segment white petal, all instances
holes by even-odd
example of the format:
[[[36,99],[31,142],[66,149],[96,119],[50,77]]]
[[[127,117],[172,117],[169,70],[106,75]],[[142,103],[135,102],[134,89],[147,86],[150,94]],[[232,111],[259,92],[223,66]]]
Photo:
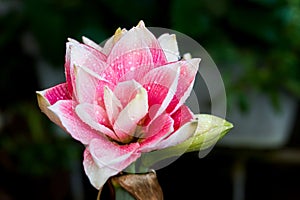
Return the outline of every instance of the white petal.
[[[170,34],[166,33],[162,35],[158,38],[159,43],[165,54],[168,62],[172,62],[177,61],[180,59],[180,55],[179,53],[178,46],[175,34]]]
[[[132,136],[133,136],[134,132],[135,129],[139,121],[147,114],[148,110],[148,99],[146,90],[144,88],[140,88],[137,94],[133,100],[129,102],[127,106],[122,110],[117,118],[113,127],[118,136],[121,140],[126,140]]]
[[[119,100],[109,88],[105,86],[104,89],[104,102],[106,110],[110,123],[113,125],[122,108],[123,108],[120,101]]]

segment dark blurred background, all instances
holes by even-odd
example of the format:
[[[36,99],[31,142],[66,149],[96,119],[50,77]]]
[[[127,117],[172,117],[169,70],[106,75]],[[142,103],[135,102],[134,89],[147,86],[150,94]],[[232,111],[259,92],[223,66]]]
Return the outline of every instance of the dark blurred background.
[[[44,89],[64,81],[64,64],[65,44],[68,37],[80,40],[83,35],[91,38],[99,43],[111,36],[119,26],[129,29],[142,19],[149,26],[168,28],[184,33],[197,41],[208,51],[220,70],[226,87],[228,110],[227,119],[235,124],[234,130],[224,137],[205,158],[199,158],[198,152],[186,154],[170,165],[157,171],[159,180],[164,191],[165,199],[232,199],[236,200],[265,199],[282,199],[293,200],[300,199],[300,117],[299,112],[300,82],[300,0],[163,0],[126,0],[0,0],[0,51],[1,55],[0,92],[1,97],[0,112],[0,200],[27,199],[77,200],[96,199],[97,192],[90,184],[82,169],[82,154],[84,147],[66,134],[52,123],[40,111],[37,104],[35,91]],[[201,96],[202,91],[194,91]]]

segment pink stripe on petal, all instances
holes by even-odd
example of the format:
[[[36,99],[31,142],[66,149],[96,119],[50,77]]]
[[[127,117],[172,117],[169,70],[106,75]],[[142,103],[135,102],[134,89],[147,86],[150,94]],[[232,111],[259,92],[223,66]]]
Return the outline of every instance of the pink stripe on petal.
[[[184,105],[182,105],[176,112],[171,115],[171,116],[174,120],[174,127],[175,131],[181,127],[183,125],[188,122],[192,121],[194,119],[194,115],[188,107]]]
[[[66,100],[71,99],[66,83],[61,83],[63,84],[60,84],[45,90],[40,92],[39,93],[47,99],[50,104],[51,105],[55,103],[60,100]]]
[[[139,157],[140,157],[140,153],[137,153],[137,149],[139,148],[139,144],[137,143],[133,143],[121,145],[118,145],[118,144],[102,138],[98,139],[93,139],[88,147],[91,154],[98,167],[106,167],[110,168],[119,172],[126,168],[128,166],[133,162]]]
[[[172,118],[167,114],[162,114],[150,123],[150,125],[146,128],[146,132],[144,136],[142,137],[146,137],[140,142],[141,147],[140,150],[142,152],[148,152],[157,149],[157,144],[162,140],[168,136],[174,130],[173,127],[174,122]]]
[[[200,59],[198,58],[197,58],[185,61],[179,61],[181,67],[179,79],[179,83],[177,87],[176,92],[170,104],[167,109],[167,112],[172,113],[178,109],[181,105],[183,105],[186,100],[189,96],[192,90],[197,72],[199,67]]]
[[[88,144],[92,139],[96,138],[105,137],[101,135],[96,131],[92,129],[79,118],[75,112],[73,106],[74,102],[71,100],[62,100],[60,101],[59,101],[53,105],[48,107],[52,112],[56,114],[56,115],[60,121],[60,126],[65,130],[75,139],[83,143],[84,144]]]
[[[100,80],[92,74],[86,71],[84,68],[80,67],[74,66],[75,72],[75,86],[76,92],[75,90],[76,100],[80,103],[93,103],[97,101],[98,94],[97,92],[97,88],[102,87],[106,84],[106,81]]]
[[[101,132],[101,133],[106,135],[115,140],[119,140],[117,136],[115,134],[109,127],[111,127],[106,113],[104,109],[100,106],[86,103],[83,103],[76,106],[75,111],[79,118],[86,124],[95,130]]]
[[[172,64],[168,64],[152,70],[141,80],[141,83],[148,93],[149,111],[149,117],[152,119],[156,118],[159,115],[164,112],[167,107],[171,101],[173,97],[176,92],[180,70],[180,63],[173,63]]]

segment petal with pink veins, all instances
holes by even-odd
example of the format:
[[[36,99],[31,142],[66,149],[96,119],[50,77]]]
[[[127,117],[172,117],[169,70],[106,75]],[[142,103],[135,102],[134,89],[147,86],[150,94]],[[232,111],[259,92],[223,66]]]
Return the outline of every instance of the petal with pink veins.
[[[104,137],[105,136],[100,135],[96,130],[94,130],[80,119],[75,112],[74,107],[74,102],[71,100],[62,100],[60,101],[59,101],[53,105],[48,107],[50,111],[51,111],[56,115],[59,120],[60,123],[58,125],[62,127],[67,132],[75,139],[79,141],[84,144],[88,144],[92,139]]]
[[[78,116],[82,121],[93,129],[100,132],[102,134],[104,134],[115,140],[119,140],[118,138],[113,131],[109,128],[110,124],[107,115],[105,111],[102,107],[99,106],[94,104],[83,103],[76,106],[75,111]]]
[[[166,56],[167,61],[170,62],[174,62],[179,60],[180,58],[179,49],[178,51],[178,46],[175,34],[171,34],[165,33],[166,34],[162,34],[158,39],[159,42],[161,47],[163,50]]]
[[[38,104],[42,112],[43,112],[48,116],[50,120],[59,125],[60,123],[60,121],[58,117],[50,110],[49,111],[49,106],[56,103],[58,101],[62,100],[66,100],[71,99],[71,98],[67,89],[67,87],[68,87],[66,83],[61,83],[63,84],[60,84],[51,88],[42,91],[38,91],[36,92],[37,94]]]
[[[86,70],[86,68],[79,66],[74,66],[75,74],[75,97],[78,102],[81,103],[85,102],[86,103],[95,103],[97,100],[99,93],[98,88],[108,84],[109,84],[106,80],[100,79],[98,78],[102,78],[97,76],[91,72]]]
[[[149,113],[150,120],[155,119],[159,115],[164,112],[167,107],[171,101],[173,97],[176,92],[176,89],[178,84],[178,80],[180,72],[180,64],[179,62],[173,63],[162,66],[154,69],[149,72],[141,81],[141,83],[148,93]]]
[[[174,112],[181,106],[185,103],[186,100],[189,96],[192,90],[197,72],[199,67],[199,64],[201,59],[197,58],[196,58],[189,60],[185,61],[181,61],[179,62],[181,66],[180,74],[179,79],[179,83],[176,89],[176,92],[170,104],[167,109],[167,112],[172,114]]]
[[[172,133],[174,129],[173,128],[174,120],[167,114],[162,114],[150,123],[146,128],[145,133],[141,138],[140,147],[139,151],[144,152],[148,152],[156,149],[157,144],[171,133]]]
[[[131,100],[128,104],[120,113],[115,122],[113,126],[113,128],[123,143],[127,143],[128,142],[133,138],[135,129],[140,120],[147,114],[148,110],[148,99],[146,90],[144,88],[140,88],[134,99]]]
[[[138,149],[139,145],[138,143],[134,143],[127,145],[119,145],[107,140],[103,139],[96,139],[91,141],[90,145],[88,146],[88,150],[85,151],[84,157],[85,157],[84,161],[84,165],[85,171],[89,178],[92,184],[98,189],[99,189],[104,185],[108,178],[118,173],[123,170],[138,158],[140,157],[140,153],[135,152]]]
[[[174,121],[174,127],[175,131],[179,128],[184,124],[193,120],[195,117],[193,113],[191,111],[186,105],[182,105],[176,112],[171,115]]]
[[[133,72],[137,71],[142,72],[142,71],[147,72],[156,66],[164,65],[167,62],[164,54],[157,40],[153,34],[144,26],[143,22],[140,22],[138,26],[134,27],[124,34],[122,38],[115,44],[110,53],[107,59],[107,63],[114,69],[117,80],[118,80],[128,73],[132,75],[129,76],[135,75]],[[144,69],[141,71],[138,70],[140,68]],[[130,80],[124,78],[121,80]]]

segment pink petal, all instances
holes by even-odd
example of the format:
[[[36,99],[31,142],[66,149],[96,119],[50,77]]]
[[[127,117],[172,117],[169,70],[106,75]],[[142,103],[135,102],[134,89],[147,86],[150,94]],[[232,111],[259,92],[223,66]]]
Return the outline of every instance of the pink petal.
[[[75,75],[76,71],[73,66],[75,66],[83,68],[88,72],[92,72],[100,77],[105,78],[103,77],[102,77],[104,70],[107,74],[107,71],[111,70],[106,63],[106,56],[97,50],[87,45],[81,44],[76,41],[72,40],[70,40],[67,44],[66,61],[65,65],[66,77],[69,88],[74,90],[75,80]]]
[[[38,92],[37,93],[44,97],[49,103],[51,105],[55,103],[60,100],[64,100],[71,99],[71,97],[67,87],[67,85],[66,83],[62,83],[62,84],[57,85],[48,89]]]
[[[137,69],[142,68],[144,69],[141,71],[147,72],[156,66],[159,66],[166,63],[166,59],[164,54],[157,40],[153,34],[146,28],[142,22],[138,26],[131,29],[115,44],[108,57],[107,62],[112,68],[115,72],[117,79],[118,80],[128,73],[132,76],[135,74],[131,71],[136,71],[142,72]],[[130,80],[124,78],[121,80]]]
[[[176,145],[184,141],[190,137],[195,133],[197,127],[197,123],[194,119],[194,115],[193,114],[187,106],[183,105],[171,116],[173,118],[174,122],[174,129],[175,131],[167,137],[165,137],[158,145],[157,143],[157,148],[160,149],[167,148],[167,147]]]
[[[49,108],[50,105],[55,103],[61,100],[65,100],[70,99],[69,93],[68,93],[67,89],[67,85],[68,84],[64,83],[42,91],[38,91],[37,94],[37,98],[39,106],[42,112],[46,114],[50,120],[59,125],[61,124],[59,119],[56,114],[53,113]]]
[[[101,77],[85,68],[80,66],[74,66],[75,72],[75,94],[76,100],[80,103],[84,103],[82,102],[89,103],[93,103],[103,101],[103,92],[104,94],[103,87],[106,85],[111,85],[111,84]]]
[[[95,188],[100,189],[110,177],[117,174],[123,170],[132,163],[138,158],[140,157],[140,153],[135,152],[139,147],[138,143],[133,143],[129,145],[118,145],[107,140],[103,139],[94,139],[90,144],[86,150],[84,154],[84,168],[87,175],[90,181]]]
[[[166,34],[161,35],[158,39],[159,43],[165,54],[168,62],[174,62],[179,60],[180,58],[180,56],[176,39],[176,35],[172,34],[164,33]]]
[[[179,83],[177,87],[176,92],[170,104],[167,109],[167,112],[172,113],[178,109],[181,105],[183,105],[187,98],[188,98],[193,87],[197,71],[198,71],[200,60],[199,58],[189,60],[185,61],[181,61],[179,62],[181,66],[180,74],[179,79]]]
[[[134,80],[128,80],[130,81],[121,82],[115,87],[114,92],[114,93],[116,96],[120,101],[123,107],[125,107],[136,95],[138,91],[138,90],[143,86]]]
[[[124,169],[133,162],[140,156],[140,153],[137,153],[137,149],[140,147],[139,143],[133,143],[120,145],[116,143],[110,141],[104,138],[98,138],[100,139],[96,139],[92,140],[88,147],[91,154],[94,160],[97,164],[99,166],[105,166],[120,171]]]
[[[175,131],[180,128],[180,127],[188,122],[192,121],[194,119],[194,115],[187,106],[183,105],[176,111],[176,112],[171,115],[174,121],[174,127]]]
[[[86,103],[83,103],[76,106],[75,111],[79,118],[90,127],[99,132],[106,135],[115,140],[119,140],[117,136],[115,134],[110,128],[111,126],[108,119],[107,115],[104,109],[100,106]]]
[[[58,118],[60,123],[58,125],[60,126],[69,133],[70,133],[73,138],[83,143],[84,144],[88,144],[93,138],[97,138],[104,137],[97,133],[98,132],[92,129],[79,118],[75,112],[73,107],[74,103],[72,100],[62,100],[60,101],[59,101],[53,105],[48,107],[50,111],[51,111],[56,114]]]
[[[140,120],[147,114],[148,110],[147,92],[144,88],[140,88],[134,99],[131,100],[128,104],[120,113],[113,126],[114,129],[118,136],[124,144],[130,141],[134,135],[135,129]]]
[[[104,87],[104,103],[105,107],[110,123],[111,124],[113,125],[123,107],[120,101],[115,95],[109,88],[110,87]]]
[[[179,63],[171,63],[173,64],[168,64],[154,69],[149,72],[141,81],[141,83],[148,93],[149,112],[149,116],[151,120],[155,118],[162,113],[163,113],[171,101],[175,93],[177,88],[180,69]]]
[[[148,152],[156,149],[156,145],[162,140],[170,134],[174,130],[173,127],[174,122],[172,118],[167,114],[162,114],[154,120],[151,123],[147,128],[145,132],[146,132],[144,136],[142,137],[145,137],[140,144],[141,145],[140,150],[142,152]]]
[[[163,140],[158,144],[157,145],[157,149],[163,149],[168,147],[177,145],[183,142],[192,136],[195,132],[197,127],[197,122],[195,121],[191,121],[193,122],[189,122],[180,127],[178,130],[173,133],[168,137]]]
[[[83,164],[85,172],[89,179],[92,185],[98,190],[102,188],[106,182],[110,177],[115,175],[119,173],[119,171],[108,167],[99,167],[95,162],[93,158],[88,149],[86,149],[84,153],[84,159]]]

